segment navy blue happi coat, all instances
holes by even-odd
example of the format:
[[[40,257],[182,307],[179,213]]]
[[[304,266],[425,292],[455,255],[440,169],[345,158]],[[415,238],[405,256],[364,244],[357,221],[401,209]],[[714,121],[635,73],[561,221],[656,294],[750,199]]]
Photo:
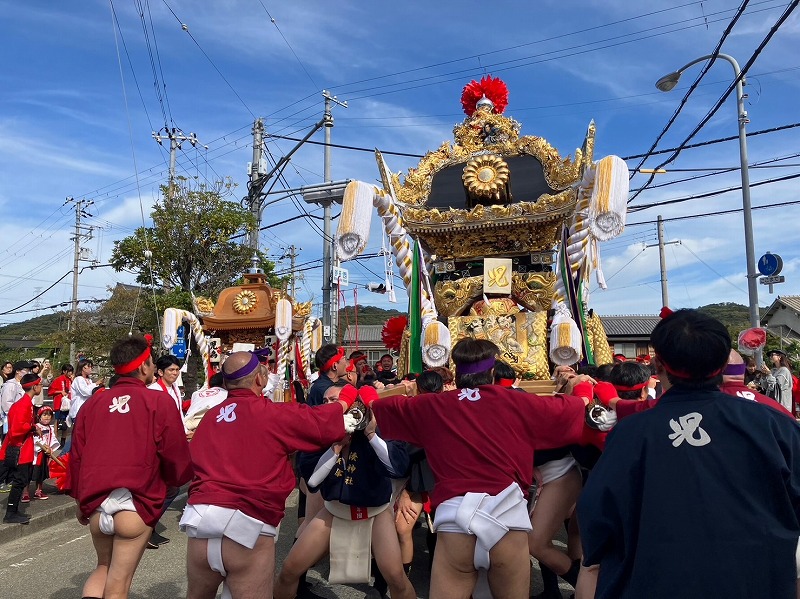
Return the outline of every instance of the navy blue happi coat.
[[[796,556],[800,534],[800,428],[794,420],[766,406],[708,389],[699,391],[675,387],[666,392],[654,408],[622,420],[609,435],[604,453],[591,473],[578,503],[578,519],[584,551],[584,565],[601,565],[596,599],[697,599],[709,597],[795,599],[797,574]]]

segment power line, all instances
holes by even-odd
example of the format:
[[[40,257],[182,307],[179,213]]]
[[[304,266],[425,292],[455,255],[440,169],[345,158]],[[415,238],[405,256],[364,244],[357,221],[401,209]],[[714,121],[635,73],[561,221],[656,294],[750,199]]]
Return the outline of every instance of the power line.
[[[190,31],[188,25],[181,21],[181,20],[169,5],[166,0],[161,0],[176,19],[180,25],[182,30],[186,32],[204,56],[234,94],[241,103],[254,119],[257,117],[255,115],[239,94],[205,51]]]
[[[682,98],[678,106],[651,146],[634,169],[634,171],[638,171],[657,146],[658,144],[674,123],[688,101],[691,95],[714,63],[719,55],[723,44],[744,12],[749,0],[744,0],[738,9],[733,18],[724,31],[716,46],[712,52],[709,59],[704,65],[700,73]],[[642,187],[646,188],[653,179],[655,175],[651,174],[649,181]],[[631,202],[639,192],[636,192],[633,197],[627,201]]]
[[[735,79],[712,108],[694,129],[668,158],[653,170],[657,170],[675,160],[685,146],[702,128],[713,116],[744,77],[768,43],[797,6],[800,0],[793,0],[772,27],[748,60]],[[648,180],[642,188],[646,188],[654,180],[655,174],[651,174]],[[630,204],[643,190],[639,190],[628,200]],[[704,72],[714,62],[713,58],[704,68]],[[745,0],[744,5],[749,1]]]
[[[695,214],[666,218],[662,218],[662,222],[667,222],[687,220],[698,218],[712,217],[743,212],[743,208],[736,208],[727,210],[710,212],[699,214]],[[794,201],[780,202],[762,206],[753,206],[751,210],[764,210],[800,204],[800,199]],[[631,223],[626,223],[626,227],[630,227],[657,224],[657,220],[644,221]]]

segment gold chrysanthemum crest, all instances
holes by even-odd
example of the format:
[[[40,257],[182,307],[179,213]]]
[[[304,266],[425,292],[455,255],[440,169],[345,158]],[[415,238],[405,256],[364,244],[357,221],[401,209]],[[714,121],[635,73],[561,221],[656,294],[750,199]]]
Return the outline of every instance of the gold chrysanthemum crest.
[[[508,182],[509,176],[509,169],[507,163],[498,156],[490,154],[477,156],[469,160],[463,171],[462,179],[465,186],[470,193],[477,197],[498,200],[504,195],[503,191]]]
[[[241,290],[235,297],[233,301],[233,307],[236,312],[240,314],[246,314],[252,311],[256,306],[258,301],[255,292],[248,290]]]

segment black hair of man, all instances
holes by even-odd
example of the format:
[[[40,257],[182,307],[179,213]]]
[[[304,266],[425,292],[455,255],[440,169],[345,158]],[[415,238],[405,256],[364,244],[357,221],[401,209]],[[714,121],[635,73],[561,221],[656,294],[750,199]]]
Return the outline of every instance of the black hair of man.
[[[116,342],[112,347],[110,351],[110,361],[113,366],[123,366],[137,359],[150,345],[146,339],[142,336],[137,335],[124,338]],[[135,377],[138,369],[120,376],[128,376]],[[86,361],[81,361],[78,366],[78,374],[82,371],[82,364]]]
[[[339,352],[339,347],[335,344],[323,344],[317,351],[315,355],[314,361],[321,374],[325,374],[331,370],[331,367],[323,371],[323,366]]]
[[[510,365],[505,362],[501,360],[496,360],[494,368],[494,382],[497,383],[501,379],[512,380],[516,380],[517,376],[516,372]]]
[[[721,381],[721,372],[727,362],[731,348],[731,340],[728,331],[721,322],[703,313],[693,309],[681,309],[663,319],[657,324],[651,335],[651,343],[659,360],[662,364],[669,380],[672,385],[693,388],[716,387]]]
[[[121,376],[121,375],[115,373],[115,374],[110,377],[108,383],[108,387],[111,388],[118,382]]]
[[[594,373],[592,376],[595,380],[600,381],[609,381],[610,374],[614,367],[622,362],[612,362],[614,363],[603,364],[595,367]]]
[[[444,383],[440,374],[431,370],[426,370],[417,377],[416,382],[417,389],[419,393],[438,393],[442,392]]]
[[[493,383],[493,368],[475,373],[460,373],[460,365],[469,365],[496,357],[499,353],[497,346],[488,340],[466,338],[457,342],[453,348],[451,356],[456,365],[456,374],[455,379],[457,388],[475,388],[481,385],[488,385]]]
[[[181,364],[177,357],[171,354],[167,354],[159,357],[156,361],[156,366],[157,370],[165,371],[167,369],[172,366],[181,366]]]
[[[38,374],[30,373],[23,376],[20,381],[20,384],[24,386],[33,382],[40,379],[40,377]]]
[[[224,388],[224,378],[222,372],[216,372],[209,380],[209,387]]]
[[[64,374],[74,372],[74,369],[72,365],[68,363],[62,364],[60,373]]]
[[[649,367],[638,362],[632,361],[627,361],[618,363],[614,365],[607,380],[615,386],[630,387],[636,386],[647,382],[651,376]],[[641,389],[637,390],[625,391],[618,390],[618,396],[623,399],[639,399],[641,396]]]

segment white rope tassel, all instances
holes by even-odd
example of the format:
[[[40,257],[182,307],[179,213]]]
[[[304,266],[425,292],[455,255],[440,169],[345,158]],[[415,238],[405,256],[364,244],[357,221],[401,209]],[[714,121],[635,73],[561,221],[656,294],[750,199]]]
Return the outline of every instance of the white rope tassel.
[[[162,327],[162,344],[165,349],[169,349],[173,346],[177,339],[177,329],[184,323],[188,323],[190,327],[202,359],[205,373],[205,380],[203,388],[208,388],[208,373],[210,365],[210,360],[209,349],[207,339],[203,333],[202,326],[195,314],[186,310],[172,308],[168,308],[164,311]]]
[[[282,298],[277,303],[275,321],[275,332],[278,339],[284,342],[291,336],[292,330],[292,304],[288,299]]]
[[[550,336],[550,355],[551,361],[558,365],[570,365],[574,364],[580,360],[582,355],[582,339],[578,328],[574,320],[564,311],[558,311],[553,318]]]
[[[451,338],[449,330],[447,326],[437,320],[433,320],[426,325],[422,337],[422,353],[423,361],[427,366],[432,367],[444,366],[448,363],[450,355]]]
[[[351,181],[346,187],[344,195],[341,213],[336,235],[336,253],[338,258],[343,261],[351,259],[359,255],[365,249],[369,239],[371,215],[372,211],[372,200],[375,193],[375,186],[359,181]]]
[[[318,351],[322,344],[323,338],[323,327],[321,321],[315,318],[312,326],[311,343],[311,351],[314,352]]]
[[[180,314],[180,310],[172,308],[167,308],[164,312],[162,323],[162,336],[161,341],[164,348],[169,349],[174,345],[177,340],[177,330],[181,321]]]
[[[310,362],[311,350],[311,342],[313,323],[314,318],[308,317],[304,320],[301,348],[301,358],[303,363],[302,366],[307,379],[311,374],[311,366]]]
[[[600,241],[605,241],[617,237],[624,229],[626,218],[629,189],[629,177],[627,165],[621,158],[612,155],[603,158],[596,165],[595,183],[593,188],[589,213],[589,224],[592,235]]]

